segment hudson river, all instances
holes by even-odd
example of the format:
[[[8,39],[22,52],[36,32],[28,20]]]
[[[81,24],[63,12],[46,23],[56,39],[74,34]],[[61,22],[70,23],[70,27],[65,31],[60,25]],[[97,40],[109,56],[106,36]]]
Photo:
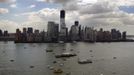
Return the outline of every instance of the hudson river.
[[[72,43],[61,44],[55,43],[39,43],[27,44],[21,43],[16,44],[13,42],[0,42],[0,75],[134,75],[134,43],[132,42],[125,42],[105,43],[82,43],[84,42]],[[78,56],[67,58],[55,58],[55,55],[63,52],[70,52],[78,54],[76,55]],[[81,59],[91,59],[92,61],[92,63],[86,64],[79,64],[78,62],[78,58]],[[52,69],[56,69],[54,68],[59,68],[64,71],[60,74],[54,74]],[[46,49],[51,49],[54,51],[52,52],[46,52]]]

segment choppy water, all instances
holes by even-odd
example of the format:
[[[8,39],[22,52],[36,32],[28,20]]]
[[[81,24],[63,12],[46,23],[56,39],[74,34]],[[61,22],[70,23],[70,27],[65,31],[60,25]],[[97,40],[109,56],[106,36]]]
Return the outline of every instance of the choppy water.
[[[50,43],[52,44],[42,44],[44,43],[38,44],[15,44],[12,42],[0,42],[0,75],[55,75],[52,70],[48,69],[48,65],[53,67],[56,68],[61,68],[63,71],[63,73],[58,75],[66,75],[66,73],[71,73],[71,75],[134,75],[134,43],[130,42],[126,43],[127,42],[111,43],[84,43],[80,42],[75,44],[70,43],[62,44]],[[70,51],[70,49],[74,49],[75,50],[71,52],[77,53],[77,56],[66,59],[66,61],[63,61],[63,59],[57,59],[55,58],[55,54],[57,54],[61,53],[65,51]],[[78,64],[78,58],[83,59],[92,59],[93,61],[93,63],[87,64],[82,64],[84,65]],[[55,51],[53,52],[48,53],[44,50],[46,49],[52,49]],[[53,61],[57,61],[58,62],[54,64]],[[114,59],[112,58],[116,57],[118,58]],[[65,64],[61,66],[60,64]],[[90,50],[93,50],[91,53]],[[32,68],[30,67],[31,65],[32,67]],[[67,49],[65,50],[62,49]]]

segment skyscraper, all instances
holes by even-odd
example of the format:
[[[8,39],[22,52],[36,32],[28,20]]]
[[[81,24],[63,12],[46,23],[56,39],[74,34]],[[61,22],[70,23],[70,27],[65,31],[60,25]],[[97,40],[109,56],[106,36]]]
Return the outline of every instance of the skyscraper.
[[[27,32],[27,41],[29,42],[33,42],[34,41],[33,32],[33,28],[32,27],[28,27]]]
[[[76,21],[75,21],[73,26],[72,24],[70,31],[70,35],[71,41],[78,41],[79,39],[79,23],[80,22]]]
[[[79,21],[75,21],[75,26],[78,26],[79,25]]]
[[[60,13],[60,29],[62,29],[66,27],[65,20],[65,10],[61,10]]]
[[[0,36],[4,35],[3,34],[2,30],[0,28]]]
[[[27,33],[33,33],[33,28],[32,27],[28,27]]]
[[[49,41],[56,42],[58,41],[58,36],[59,32],[58,34],[59,30],[58,32],[59,28],[59,24],[54,23],[56,22],[50,21],[48,23],[48,28],[47,29],[49,30],[47,30]]]
[[[126,40],[126,31],[122,32],[122,39],[125,40]]]
[[[27,29],[25,28],[23,28],[22,39],[23,42],[26,42],[27,40]]]
[[[68,33],[67,28],[65,22],[65,10],[61,10],[60,13],[60,29],[59,40],[62,41],[66,41],[67,39],[67,31]]]

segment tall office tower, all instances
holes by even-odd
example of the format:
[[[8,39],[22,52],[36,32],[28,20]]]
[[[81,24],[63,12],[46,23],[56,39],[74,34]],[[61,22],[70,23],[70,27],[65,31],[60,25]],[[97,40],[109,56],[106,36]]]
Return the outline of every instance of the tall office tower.
[[[25,28],[23,28],[22,39],[23,42],[26,42],[27,40],[27,29]]]
[[[26,33],[27,29],[26,31],[26,28],[23,28],[23,33]]]
[[[20,42],[22,39],[21,35],[22,37],[21,32],[19,29],[18,29],[16,29],[15,40],[15,42]]]
[[[125,40],[126,40],[126,31],[122,32],[122,39]]]
[[[53,40],[51,38],[53,37],[54,31],[54,24],[56,24],[52,21],[49,21],[48,23],[47,30],[48,38],[51,40],[49,41]]]
[[[62,29],[66,27],[65,20],[65,10],[61,10],[60,13],[60,29]]]
[[[4,32],[4,36],[8,36],[9,35],[7,30],[5,31]]]
[[[79,21],[75,21],[75,26],[78,26],[79,25]]]
[[[79,39],[79,23],[80,22],[76,21],[75,21],[73,26],[72,24],[70,31],[70,35],[71,41],[78,41]]]
[[[33,33],[33,28],[32,27],[28,27],[27,33]]]
[[[0,28],[0,36],[4,35],[3,34],[2,30]]]
[[[29,42],[33,42],[34,41],[33,32],[33,28],[32,27],[28,27],[27,32],[27,41]]]
[[[59,40],[62,41],[66,41],[67,39],[67,32],[68,32],[66,27],[65,20],[65,10],[61,10],[60,13],[60,29]]]
[[[59,24],[54,23],[56,22],[50,21],[49,20],[48,25],[47,31],[48,35],[49,41],[53,42],[57,42],[58,40],[59,28]]]
[[[59,35],[59,24],[55,24],[54,34],[55,32],[54,36],[54,40],[57,41],[58,41]]]

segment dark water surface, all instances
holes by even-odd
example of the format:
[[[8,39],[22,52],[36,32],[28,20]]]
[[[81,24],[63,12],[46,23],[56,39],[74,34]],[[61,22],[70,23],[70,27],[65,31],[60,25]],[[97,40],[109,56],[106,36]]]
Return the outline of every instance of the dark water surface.
[[[85,43],[81,42],[73,44],[73,43],[60,44],[52,43],[48,44],[48,43],[35,44],[37,43],[31,44],[14,44],[14,42],[0,42],[0,75],[66,75],[66,73],[69,73],[71,75],[134,75],[134,43],[130,42],[108,43]],[[67,58],[66,61],[63,61],[63,59],[58,58],[55,58],[55,54],[58,54],[63,52],[70,52],[77,53],[77,56],[75,57]],[[78,58],[81,59],[89,59],[93,60],[93,63],[85,64],[78,64]],[[48,67],[55,68],[60,68],[64,71],[63,72],[62,74],[54,74],[52,69],[51,71]],[[51,49],[54,51],[52,52],[46,52],[46,49]],[[70,49],[73,49],[73,51],[70,51]],[[52,63],[55,61],[56,61],[56,63]]]

